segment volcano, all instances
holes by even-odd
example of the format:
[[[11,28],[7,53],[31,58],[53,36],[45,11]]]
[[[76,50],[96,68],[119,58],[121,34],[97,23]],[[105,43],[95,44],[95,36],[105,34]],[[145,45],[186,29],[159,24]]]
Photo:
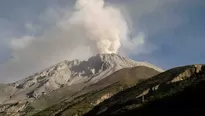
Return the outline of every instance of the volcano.
[[[26,78],[13,83],[7,84],[2,85],[0,89],[1,89],[0,94],[0,110],[6,113],[11,112],[24,112],[26,108],[31,107],[35,113],[47,108],[52,105],[58,103],[63,100],[68,100],[68,98],[71,100],[83,94],[97,90],[99,90],[109,86],[117,82],[122,82],[124,83],[131,80],[135,82],[141,79],[145,79],[153,76],[163,71],[163,70],[149,63],[145,62],[137,62],[125,57],[115,54],[98,54],[95,56],[91,57],[86,61],[80,61],[76,59],[71,61],[66,60],[44,70],[40,72]],[[127,75],[133,74],[135,72],[132,78]]]

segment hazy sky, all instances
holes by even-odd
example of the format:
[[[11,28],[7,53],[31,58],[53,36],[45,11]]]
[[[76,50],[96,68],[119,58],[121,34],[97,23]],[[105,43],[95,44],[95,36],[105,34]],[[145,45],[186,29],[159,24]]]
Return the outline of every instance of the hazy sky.
[[[62,27],[66,25],[66,19],[71,16],[74,9],[75,0],[0,0],[0,82],[11,82],[22,78],[51,65],[66,59],[70,60],[76,58],[84,59],[90,56],[91,54],[88,49],[81,46],[82,45],[87,45],[86,42],[75,38],[80,38],[83,36],[78,34],[83,30],[76,28],[71,31],[79,33],[75,35],[70,34],[68,35],[63,31],[67,30]],[[205,63],[205,0],[105,0],[105,6],[111,6],[118,9],[121,13],[126,21],[129,28],[129,34],[130,40],[135,39],[139,42],[143,37],[143,44],[136,44],[137,47],[132,47],[123,51],[127,53],[126,55],[137,61],[146,61],[156,65],[164,69],[169,69],[169,68],[188,64]],[[57,25],[62,24],[63,24],[60,29]]]

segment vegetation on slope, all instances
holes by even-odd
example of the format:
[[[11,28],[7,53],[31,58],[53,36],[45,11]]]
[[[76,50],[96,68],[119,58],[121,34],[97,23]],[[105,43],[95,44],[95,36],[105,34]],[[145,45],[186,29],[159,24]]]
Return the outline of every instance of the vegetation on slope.
[[[165,96],[161,98],[157,98],[154,100],[147,103],[144,103],[142,107],[130,109],[122,113],[118,113],[118,115],[124,116],[125,115],[129,115],[129,116],[134,114],[138,116],[154,116],[152,115],[162,116],[166,115],[167,116],[195,116],[204,115],[205,113],[204,107],[205,101],[205,91],[204,93],[205,87],[205,75],[202,76],[197,78],[201,78],[200,81],[195,80],[192,84],[187,87],[186,87],[181,91],[180,91],[175,94],[171,94],[167,96]]]
[[[142,111],[147,112],[146,109],[147,107],[150,111],[148,103],[149,104],[153,102],[152,101],[167,99],[170,97],[176,96],[178,94],[183,94],[183,90],[184,91],[191,86],[198,86],[199,83],[203,83],[205,79],[205,67],[201,65],[195,65],[191,66],[188,66],[175,68],[167,71],[147,80],[138,84],[135,86],[125,90],[117,94],[101,103],[90,111],[85,116],[97,115],[101,116],[108,115],[127,115],[127,114],[131,115],[133,112],[139,115],[144,115]],[[194,96],[192,99],[190,96],[190,99],[194,100]],[[165,101],[164,104],[169,101]],[[158,108],[157,104],[155,107]],[[140,110],[140,109],[144,109],[145,110]],[[163,107],[162,104],[161,107]]]

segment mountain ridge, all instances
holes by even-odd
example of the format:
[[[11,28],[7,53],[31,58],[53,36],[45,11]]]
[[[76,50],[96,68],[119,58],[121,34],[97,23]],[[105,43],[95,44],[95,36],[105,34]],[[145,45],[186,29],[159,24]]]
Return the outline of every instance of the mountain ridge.
[[[78,97],[72,100],[67,101],[67,100],[62,101],[59,103],[55,104],[48,108],[36,114],[35,116],[54,116],[54,114],[58,115],[59,114],[63,114],[63,116],[72,115],[78,114],[79,115],[84,113],[91,108],[102,101],[102,100],[106,99],[122,90],[132,86],[143,80],[145,80],[157,74],[159,74],[160,73],[150,68],[144,66],[140,66],[138,67],[128,68],[124,68],[117,71],[103,79],[96,83],[84,88],[81,92],[77,95]],[[90,102],[84,102],[83,98],[84,99],[86,99]],[[82,112],[77,113],[76,108]],[[70,113],[69,109],[73,109]],[[87,105],[87,108],[82,107]],[[78,106],[83,106],[81,107]]]
[[[151,107],[156,107],[158,106],[153,106],[145,105],[153,102],[158,103],[156,100],[167,99],[168,97],[172,97],[176,95],[177,94],[179,94],[188,88],[192,86],[198,85],[200,82],[204,83],[205,77],[205,65],[189,65],[187,66],[179,67],[171,69],[159,74],[140,83],[132,87],[120,92],[116,94],[110,98],[104,101],[92,109],[92,110],[85,114],[85,116],[96,115],[102,116],[105,115],[131,115],[132,111],[132,114],[136,114],[144,116],[146,114],[152,115],[152,113],[146,113],[146,110],[137,110],[145,108],[142,106]],[[168,106],[172,104],[173,103],[165,104],[170,101],[167,101],[162,103]],[[152,111],[153,113],[157,115],[157,112]],[[189,100],[195,100],[190,97]],[[177,112],[173,111],[173,112],[177,114]],[[158,104],[161,108],[160,103]]]
[[[115,54],[98,54],[95,56],[91,57],[86,61],[73,60],[71,61],[66,60],[48,68],[40,72],[19,81],[12,83],[8,84],[4,89],[0,91],[0,104],[4,105],[11,104],[21,103],[23,106],[20,107],[25,107],[27,103],[34,101],[42,96],[46,96],[47,94],[52,92],[65,86],[69,86],[78,84],[82,84],[82,87],[85,87],[94,84],[115,72],[121,69],[125,68],[142,66],[149,67],[159,72],[162,72],[163,70],[157,67],[145,62],[137,62],[125,57]]]

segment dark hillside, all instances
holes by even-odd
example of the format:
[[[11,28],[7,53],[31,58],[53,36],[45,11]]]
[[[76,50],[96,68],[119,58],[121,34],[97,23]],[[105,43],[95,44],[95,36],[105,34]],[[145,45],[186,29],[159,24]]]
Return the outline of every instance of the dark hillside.
[[[204,104],[205,87],[204,89],[205,71],[205,65],[192,65],[190,66],[180,67],[169,70],[162,73],[140,83],[135,86],[122,91],[101,103],[95,107],[89,112],[84,116],[100,115],[98,116],[111,115],[139,115],[143,116],[148,115],[174,115],[179,113],[179,115],[183,115],[184,114],[187,109],[190,115],[197,111],[197,114],[204,107],[200,106]]]

